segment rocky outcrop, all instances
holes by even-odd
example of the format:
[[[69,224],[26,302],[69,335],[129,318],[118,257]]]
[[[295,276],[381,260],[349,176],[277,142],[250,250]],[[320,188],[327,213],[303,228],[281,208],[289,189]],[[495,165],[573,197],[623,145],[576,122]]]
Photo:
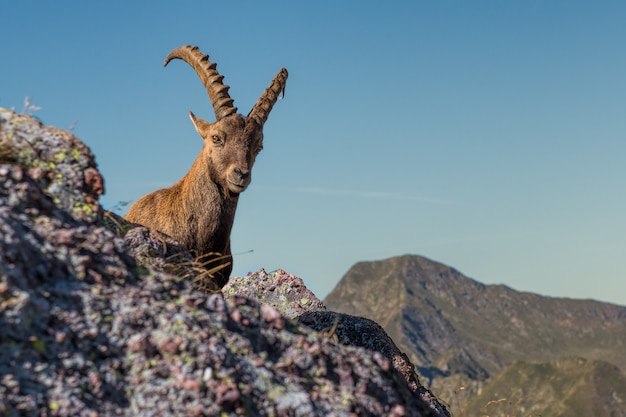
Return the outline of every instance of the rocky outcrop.
[[[206,294],[215,290],[184,251],[166,236],[129,224],[100,208],[97,197],[105,188],[89,149],[69,133],[41,125],[36,119],[0,109],[0,414],[4,416],[92,416],[246,415],[307,416],[446,416],[448,412],[416,382],[412,385],[393,359],[400,351],[380,349],[350,340],[341,332],[351,328],[356,335],[358,319],[343,318],[331,331],[322,329],[333,317],[299,279],[283,271],[268,274],[263,271],[233,280],[223,293]],[[370,338],[384,335],[374,326],[367,330]]]
[[[285,318],[296,319],[306,312],[315,311],[326,311],[324,304],[305,285],[301,279],[283,270],[279,270],[268,273],[262,268],[259,272],[251,273],[244,277],[232,277],[222,291],[226,297],[239,296],[255,300],[260,303],[265,303],[275,307]]]
[[[68,213],[75,219],[88,223],[94,223],[100,210],[98,196],[104,193],[104,182],[96,166],[94,156],[86,145],[69,132],[52,127],[45,127],[37,120],[27,115],[19,114],[0,108],[0,121],[2,126],[0,130],[0,161],[13,162],[24,168],[28,176],[53,200],[54,204]]]
[[[284,317],[296,320],[300,323],[320,332],[323,336],[343,345],[364,348],[369,351],[380,353],[387,359],[398,376],[405,381],[413,394],[428,404],[433,415],[448,416],[448,411],[439,402],[433,394],[420,383],[415,367],[408,358],[396,345],[382,327],[373,321],[366,318],[327,311],[323,303],[306,287],[301,279],[281,270],[268,273],[263,269],[258,272],[249,274],[245,277],[235,277],[222,289],[226,297],[241,296],[275,307]]]
[[[449,416],[447,409],[442,406],[433,393],[421,384],[414,365],[410,361],[407,355],[399,349],[382,327],[375,322],[363,317],[324,311],[309,311],[299,316],[298,321],[345,345],[363,347],[369,351],[382,353],[390,362],[395,371],[403,378],[412,392],[419,398],[429,405],[432,415],[443,416]]]

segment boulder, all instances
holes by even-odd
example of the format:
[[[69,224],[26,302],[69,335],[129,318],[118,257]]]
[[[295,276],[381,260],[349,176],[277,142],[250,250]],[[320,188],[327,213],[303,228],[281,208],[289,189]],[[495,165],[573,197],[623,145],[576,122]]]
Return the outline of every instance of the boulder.
[[[358,319],[342,318],[332,332],[321,329],[335,319],[300,280],[283,271],[271,275],[263,272],[252,277],[235,278],[223,293],[197,285],[206,279],[193,263],[189,269],[190,257],[166,236],[129,223],[102,210],[97,196],[105,190],[91,151],[70,133],[46,126],[31,117],[0,109],[0,414],[4,416],[167,416],[171,415],[206,416],[240,415],[269,416],[449,416],[436,399],[425,396],[416,377],[412,386],[396,364],[397,352],[355,342],[345,343],[345,329],[357,330]],[[368,331],[375,337],[384,338],[374,325]]]

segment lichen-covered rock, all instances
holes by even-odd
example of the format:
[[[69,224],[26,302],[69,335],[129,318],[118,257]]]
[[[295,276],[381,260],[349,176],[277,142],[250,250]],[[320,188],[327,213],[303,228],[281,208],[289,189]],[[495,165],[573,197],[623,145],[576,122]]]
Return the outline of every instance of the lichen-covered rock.
[[[24,162],[14,149],[3,157],[0,144],[0,416],[228,416],[243,415],[266,416],[441,416],[428,400],[415,393],[385,355],[362,347],[337,344],[332,338],[283,315],[273,307],[232,293],[226,301],[221,293],[209,295],[197,289],[190,278],[161,271],[165,268],[147,263],[140,266],[128,252],[129,244],[145,257],[153,250],[156,258],[167,256],[152,232],[140,229],[118,234],[90,216],[75,215],[75,201],[86,201],[90,187],[80,161],[93,160],[89,154],[72,158],[62,173],[77,173],[60,187],[51,186],[58,173],[50,164],[44,178],[32,169],[45,163],[35,158]],[[39,124],[4,112],[0,131],[3,139],[24,136],[19,127],[39,128],[38,139],[56,135]],[[283,272],[275,276],[296,287],[297,280]],[[6,130],[6,120],[13,120],[10,129]],[[32,143],[47,146],[44,139]],[[309,304],[319,306],[317,298]],[[291,294],[286,285],[281,291]],[[77,179],[82,169],[83,181]],[[98,210],[97,201],[91,207]]]
[[[430,391],[421,385],[414,366],[406,355],[397,346],[381,326],[369,319],[326,311],[324,304],[306,287],[301,279],[283,270],[268,273],[262,268],[259,272],[251,273],[244,277],[233,277],[223,289],[224,297],[245,297],[271,306],[287,318],[292,319],[320,332],[322,336],[329,338],[343,345],[361,347],[373,352],[381,353],[405,381],[412,392],[430,406],[436,416],[449,416],[447,411]]]
[[[107,335],[115,314],[115,293],[132,282],[137,283],[138,277],[134,270],[135,263],[124,251],[123,242],[106,229],[87,222],[78,221],[57,206],[18,165],[0,165],[0,415],[44,415],[55,412],[59,415],[78,415],[94,408],[113,416],[128,403],[123,375],[124,346]]]
[[[414,366],[406,355],[397,346],[381,326],[370,319],[326,311],[324,304],[306,287],[301,279],[283,270],[279,270],[269,273],[262,269],[258,272],[250,273],[245,277],[233,277],[223,289],[224,297],[245,297],[271,306],[287,318],[296,320],[302,324],[320,332],[322,336],[329,338],[343,345],[361,347],[373,352],[381,353],[405,381],[412,392],[430,406],[436,416],[449,416],[447,411],[430,391],[421,385]]]
[[[424,416],[425,406],[415,399],[405,382],[396,376],[389,361],[380,354],[357,348],[339,346],[317,332],[288,320],[270,306],[234,296],[225,302],[221,293],[209,296],[193,289],[191,283],[169,274],[137,271],[132,259],[124,254],[122,240],[98,226],[79,222],[55,206],[19,166],[0,164],[0,227],[3,237],[0,268],[1,281],[0,348],[0,411],[6,415],[89,415],[94,412],[105,415],[161,416],[172,415],[353,415],[385,415],[394,411],[397,415]]]
[[[244,277],[232,277],[222,290],[226,297],[235,296],[241,296],[271,305],[287,318],[294,319],[309,311],[326,311],[325,305],[305,285],[301,279],[283,270],[279,270],[269,273],[262,269],[258,272],[250,273]]]
[[[97,168],[94,157],[88,147],[69,132],[44,125],[36,119],[30,116],[16,113],[10,110],[0,108],[0,146],[5,154],[4,159],[11,159],[27,170],[28,174],[53,200],[56,205],[63,208],[76,219],[94,223],[100,210],[98,196],[104,193],[104,181]]]
[[[298,317],[299,322],[308,326],[345,345],[362,347],[370,351],[379,352],[388,359],[393,367],[402,377],[406,382],[410,390],[430,407],[433,416],[449,417],[449,413],[432,392],[423,386],[420,382],[414,366],[410,361],[407,355],[398,348],[391,338],[379,324],[367,318],[326,311],[313,311],[305,313]]]

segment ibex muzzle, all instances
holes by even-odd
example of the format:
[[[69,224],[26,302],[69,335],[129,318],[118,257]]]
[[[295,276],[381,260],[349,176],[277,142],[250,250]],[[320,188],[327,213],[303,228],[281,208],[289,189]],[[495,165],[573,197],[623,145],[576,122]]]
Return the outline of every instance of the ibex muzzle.
[[[216,118],[215,123],[210,123],[190,113],[191,120],[204,142],[201,152],[186,175],[171,187],[155,191],[139,199],[131,208],[125,218],[129,221],[156,229],[173,237],[198,257],[212,254],[227,259],[229,264],[221,270],[217,279],[222,287],[232,271],[230,236],[239,195],[251,183],[251,171],[256,157],[263,147],[263,126],[280,94],[284,94],[288,72],[282,67],[247,116],[240,115],[228,93],[229,87],[222,83],[223,77],[217,72],[215,63],[210,62],[208,56],[201,53],[198,48],[187,45],[175,49],[167,56],[164,66],[174,59],[180,59],[188,63],[201,79],[211,101]]]

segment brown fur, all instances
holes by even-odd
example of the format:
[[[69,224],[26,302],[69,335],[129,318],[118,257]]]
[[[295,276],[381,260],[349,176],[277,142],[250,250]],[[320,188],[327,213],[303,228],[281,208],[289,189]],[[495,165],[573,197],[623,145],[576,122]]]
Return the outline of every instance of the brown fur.
[[[245,190],[251,181],[251,170],[255,160],[262,147],[263,136],[261,123],[265,121],[257,116],[253,117],[260,110],[254,110],[260,106],[265,106],[260,112],[265,119],[278,95],[275,91],[268,109],[265,109],[268,93],[276,82],[276,78],[248,117],[233,113],[222,117],[212,124],[201,119],[190,112],[191,120],[204,142],[202,149],[188,173],[171,187],[155,191],[139,199],[131,208],[125,217],[128,221],[158,230],[173,237],[197,257],[210,254],[215,258],[221,257],[221,263],[227,264],[219,273],[218,281],[221,286],[225,284],[232,271],[232,258],[230,244],[230,235],[234,220],[239,194]],[[283,91],[286,78],[286,70],[283,77],[277,84]]]
[[[197,256],[212,253],[231,256],[230,236],[239,195],[251,181],[250,172],[256,156],[261,149],[262,131],[253,120],[248,122],[240,115],[232,115],[212,124],[198,119],[191,116],[197,130],[205,142],[203,147],[188,173],[171,187],[155,191],[139,199],[131,208],[125,219],[152,228],[171,236]],[[229,265],[221,272],[226,281],[232,270],[232,265]],[[213,143],[213,136],[219,137],[218,143]]]

